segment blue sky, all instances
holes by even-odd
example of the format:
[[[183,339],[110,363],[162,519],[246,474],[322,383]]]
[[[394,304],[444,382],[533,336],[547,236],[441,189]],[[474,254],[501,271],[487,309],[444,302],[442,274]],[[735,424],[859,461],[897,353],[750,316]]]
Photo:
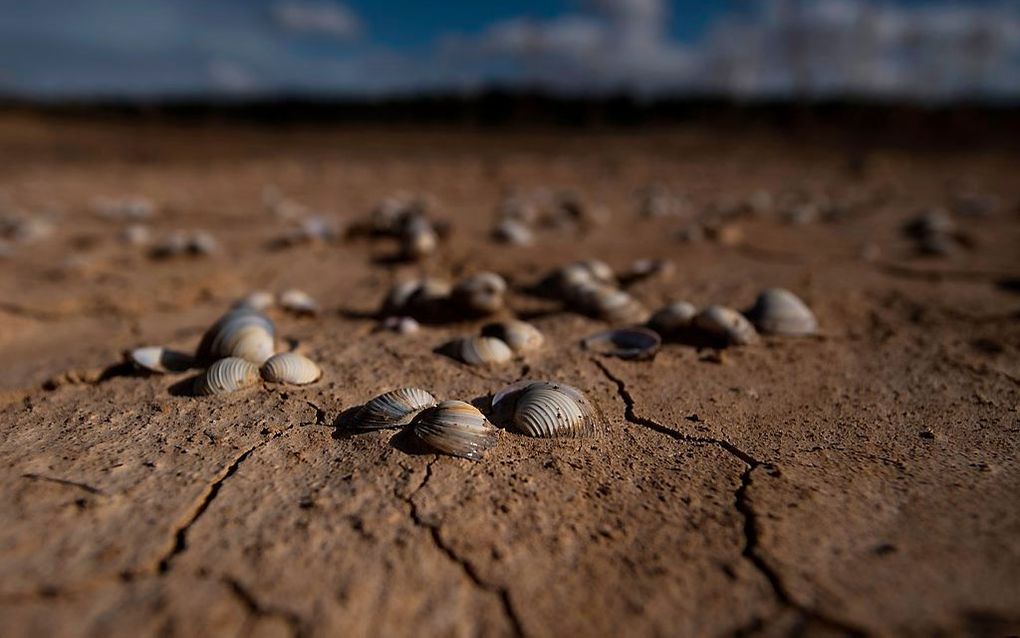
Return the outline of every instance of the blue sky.
[[[332,94],[381,94],[436,90],[473,90],[492,84],[541,87],[558,92],[587,93],[628,90],[638,94],[701,92],[747,97],[804,94],[820,96],[842,94],[933,100],[964,98],[1020,99],[1020,0],[503,0],[436,2],[397,0],[0,0],[0,93],[45,97],[104,96]]]

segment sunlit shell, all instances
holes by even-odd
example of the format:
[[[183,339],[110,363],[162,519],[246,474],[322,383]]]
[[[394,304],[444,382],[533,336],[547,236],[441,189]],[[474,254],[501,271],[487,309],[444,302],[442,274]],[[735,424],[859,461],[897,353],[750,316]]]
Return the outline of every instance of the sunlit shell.
[[[625,328],[605,331],[585,338],[582,343],[585,348],[594,352],[626,359],[650,359],[654,357],[661,345],[661,338],[656,332],[643,328]]]
[[[444,302],[448,299],[452,290],[452,286],[448,281],[433,277],[427,277],[422,279],[399,282],[391,288],[384,303],[383,310],[385,314],[393,314],[425,308]]]
[[[760,339],[752,323],[740,313],[732,309],[716,305],[712,305],[697,314],[691,324],[706,337],[719,345],[746,345],[755,343]]]
[[[568,290],[566,298],[570,305],[581,312],[607,321],[614,324],[639,324],[644,322],[648,319],[649,313],[642,303],[626,292],[611,286],[594,282],[589,282],[572,287]]]
[[[654,259],[647,258],[634,260],[627,271],[620,276],[621,281],[627,283],[631,283],[645,279],[656,277],[664,280],[672,277],[676,269],[675,264],[671,261],[667,259]]]
[[[267,317],[247,307],[240,307],[231,311],[219,319],[204,335],[198,350],[197,357],[206,361],[228,356],[237,356],[260,365],[273,354],[275,343],[275,328],[271,320]]]
[[[790,291],[779,288],[771,288],[763,291],[758,297],[755,304],[747,313],[748,317],[762,333],[785,335],[810,335],[817,331],[817,320],[812,312],[803,301]]]
[[[195,358],[189,354],[172,350],[159,346],[147,346],[133,349],[128,354],[128,359],[136,366],[149,372],[164,373],[185,371],[195,366]]]
[[[365,404],[357,413],[353,421],[354,428],[371,430],[398,427],[409,424],[415,416],[424,409],[437,405],[437,399],[427,391],[417,388],[409,387],[389,391],[374,398]]]
[[[150,227],[140,224],[133,224],[124,228],[120,235],[122,240],[127,244],[131,246],[143,246],[148,244],[152,238],[152,233]]]
[[[513,352],[517,353],[535,350],[541,347],[544,342],[544,336],[534,325],[520,320],[509,320],[484,326],[482,330],[483,336],[495,337],[508,345]]]
[[[217,241],[213,235],[206,231],[197,231],[188,238],[187,247],[188,252],[195,255],[208,255],[217,252],[219,245]]]
[[[455,400],[447,400],[423,412],[414,419],[413,431],[415,435],[428,446],[440,452],[473,460],[481,460],[486,452],[497,444],[498,431],[479,410],[467,403]]]
[[[297,315],[314,315],[318,313],[319,307],[316,301],[309,295],[305,292],[298,289],[289,289],[279,294],[279,301],[280,307],[287,311]]]
[[[455,285],[452,292],[452,299],[458,306],[471,313],[480,314],[491,314],[501,309],[504,304],[504,294],[507,288],[505,280],[497,274],[490,272],[481,272],[461,280]]]
[[[904,228],[905,232],[919,239],[934,235],[948,234],[953,233],[956,229],[956,224],[952,218],[946,210],[940,208],[936,208],[927,211],[915,218],[908,221]]]
[[[497,224],[493,231],[493,236],[497,241],[513,245],[524,246],[531,245],[534,240],[534,235],[531,229],[523,223],[515,219],[504,219]]]
[[[691,303],[684,301],[678,301],[669,304],[654,313],[648,322],[648,326],[660,334],[667,337],[674,337],[682,334],[691,327],[691,323],[697,312],[697,308]]]
[[[493,417],[511,426],[517,431],[532,437],[571,437],[590,436],[596,433],[602,419],[598,411],[579,389],[565,384],[537,381],[526,381],[511,385],[497,393],[492,400]]]
[[[382,323],[383,328],[399,334],[406,335],[415,334],[420,331],[421,327],[418,321],[412,317],[402,316],[392,316],[386,318]]]
[[[265,311],[275,305],[275,297],[270,291],[260,290],[251,293],[245,297],[239,300],[235,303],[234,308],[247,308],[259,312]]]
[[[214,362],[196,381],[195,390],[196,394],[205,395],[213,395],[233,392],[256,384],[259,379],[259,368],[251,362],[235,357],[227,357]]]
[[[471,336],[453,340],[441,347],[440,351],[468,365],[485,365],[505,363],[513,358],[513,352],[509,346],[501,340],[493,337],[483,336]]]
[[[578,265],[587,270],[593,279],[598,282],[611,285],[616,284],[615,276],[611,267],[603,261],[596,259],[587,259],[576,263]]]
[[[260,372],[265,381],[298,385],[313,383],[321,377],[322,372],[318,365],[303,355],[293,352],[287,352],[273,355],[260,367]]]
[[[407,259],[418,259],[434,253],[439,243],[439,237],[427,219],[421,216],[415,216],[404,227],[401,234],[401,254]]]
[[[174,257],[185,254],[188,250],[189,238],[187,234],[182,231],[173,231],[159,242],[152,250],[150,254],[155,258],[167,258]]]

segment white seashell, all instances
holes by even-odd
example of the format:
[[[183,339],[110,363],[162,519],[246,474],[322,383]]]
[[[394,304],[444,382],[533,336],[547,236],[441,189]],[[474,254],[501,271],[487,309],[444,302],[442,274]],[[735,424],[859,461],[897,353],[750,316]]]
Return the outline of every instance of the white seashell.
[[[643,323],[648,319],[649,313],[642,303],[628,293],[608,285],[592,282],[569,288],[566,295],[567,301],[575,308],[583,313],[602,319],[614,324],[638,324]]]
[[[382,323],[382,328],[404,335],[415,334],[420,331],[421,327],[418,321],[411,317],[401,316],[392,316],[386,318]]]
[[[520,246],[526,246],[531,245],[534,241],[534,235],[530,228],[523,223],[515,219],[504,219],[497,224],[493,231],[493,236],[497,241],[508,244]]]
[[[715,343],[722,345],[747,345],[755,343],[759,340],[758,334],[750,321],[737,311],[722,306],[712,305],[697,314],[692,321],[692,326],[698,330]]]
[[[762,333],[785,335],[807,335],[814,334],[817,330],[817,321],[814,315],[804,302],[791,292],[780,288],[770,288],[762,292],[758,297],[755,304],[746,314]]]
[[[635,260],[631,265],[625,275],[621,275],[621,281],[632,282],[653,277],[660,277],[666,280],[673,275],[676,269],[675,265],[672,261],[665,259],[650,259],[647,258]]]
[[[418,413],[425,409],[437,405],[437,400],[433,395],[422,389],[410,387],[393,390],[380,395],[367,402],[357,413],[353,421],[354,428],[371,430],[398,427],[409,424]]]
[[[136,367],[152,372],[161,373],[185,371],[195,366],[196,361],[194,357],[186,353],[171,350],[158,346],[148,346],[133,349],[128,354],[128,358]]]
[[[237,301],[234,305],[234,309],[245,308],[258,312],[262,312],[274,306],[275,304],[275,296],[269,291],[260,290],[251,293],[245,297]]]
[[[195,390],[196,394],[205,395],[213,395],[233,392],[256,384],[259,379],[259,370],[257,366],[246,360],[235,357],[227,357],[214,362],[196,381]]]
[[[512,425],[515,430],[529,436],[546,438],[591,436],[596,433],[602,419],[599,412],[580,390],[569,385],[542,381],[525,381],[511,385],[497,393],[492,400],[492,414]]]
[[[600,354],[614,356],[624,359],[644,360],[653,358],[661,345],[661,338],[656,332],[643,328],[625,328],[601,332],[586,338],[582,341],[583,346],[587,349]]]
[[[182,231],[174,231],[168,235],[152,249],[151,254],[153,258],[167,258],[179,256],[185,254],[188,250],[189,238],[187,234]]]
[[[321,377],[322,372],[318,365],[303,355],[293,352],[287,352],[273,355],[260,367],[260,372],[265,381],[298,385],[313,383]]]
[[[596,281],[604,284],[613,285],[617,282],[612,269],[609,265],[602,261],[597,259],[588,259],[577,262],[576,265],[580,266],[588,271],[592,278]]]
[[[437,304],[446,301],[451,294],[452,286],[448,281],[431,277],[421,279],[401,282],[393,286],[388,294],[383,307],[383,313],[390,315],[404,311],[427,311]]]
[[[461,280],[455,285],[452,291],[451,298],[456,305],[466,311],[477,314],[491,314],[501,309],[504,304],[504,295],[507,289],[507,285],[504,279],[497,274],[490,272],[481,272]]]
[[[206,231],[196,231],[187,239],[187,251],[194,255],[209,255],[218,251],[219,245],[217,241],[213,235]]]
[[[536,327],[529,323],[518,320],[509,320],[502,322],[490,324],[482,328],[482,335],[498,338],[508,345],[513,352],[517,353],[535,350],[541,347],[544,342],[544,336]]]
[[[196,356],[203,360],[214,360],[221,357],[234,356],[243,358],[253,363],[260,365],[273,354],[275,347],[275,328],[271,320],[256,311],[246,307],[239,307],[229,312],[218,320],[203,336]]]
[[[448,400],[422,412],[414,420],[413,431],[418,438],[432,448],[440,452],[477,461],[482,459],[486,451],[494,447],[497,442],[498,431],[479,410],[467,403],[455,400]]]
[[[287,311],[297,315],[314,315],[318,313],[319,307],[316,301],[309,295],[303,291],[296,289],[288,289],[279,295],[279,301],[280,307]]]
[[[692,320],[697,313],[697,308],[691,303],[684,301],[679,301],[671,303],[654,313],[649,320],[647,325],[661,335],[669,337],[678,336],[690,328]]]
[[[401,236],[401,254],[408,259],[419,259],[434,253],[439,244],[439,238],[432,226],[424,217],[414,217],[403,230]]]
[[[473,336],[452,340],[439,349],[443,353],[469,365],[485,365],[505,363],[513,358],[513,352],[507,344],[501,340],[493,337],[483,336]]]
[[[133,224],[128,226],[122,231],[121,236],[122,241],[131,246],[144,246],[150,243],[152,234],[149,227],[141,224]]]

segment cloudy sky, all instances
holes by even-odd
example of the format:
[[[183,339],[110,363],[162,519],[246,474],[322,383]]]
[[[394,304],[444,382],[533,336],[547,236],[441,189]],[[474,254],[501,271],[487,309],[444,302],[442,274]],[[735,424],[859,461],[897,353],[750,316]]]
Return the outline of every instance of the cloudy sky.
[[[723,94],[741,97],[854,95],[929,100],[976,99],[1020,100],[1020,0],[460,0],[441,2],[403,0],[0,0],[0,94],[44,97],[202,95],[350,94],[371,95],[438,90],[471,90],[491,85],[539,87],[568,93],[594,93],[625,90],[644,95],[685,92]]]

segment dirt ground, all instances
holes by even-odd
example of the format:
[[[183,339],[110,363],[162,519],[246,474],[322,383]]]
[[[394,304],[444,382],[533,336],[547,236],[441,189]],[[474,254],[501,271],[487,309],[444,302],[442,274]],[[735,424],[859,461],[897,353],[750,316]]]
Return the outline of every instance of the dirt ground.
[[[0,258],[0,634],[5,636],[658,635],[678,636],[1003,635],[1020,633],[1020,189],[1018,153],[999,150],[844,149],[769,135],[684,129],[598,133],[416,132],[292,127],[271,132],[237,126],[85,123],[6,115],[0,124],[0,213],[47,217],[54,231]],[[822,328],[815,338],[775,337],[720,353],[668,343],[652,362],[595,357],[578,340],[606,325],[527,294],[527,288],[553,267],[591,256],[623,269],[637,258],[669,258],[677,271],[635,283],[630,292],[653,308],[676,299],[746,308],[765,286],[785,286],[808,301]],[[559,380],[582,388],[609,418],[607,432],[593,439],[537,440],[506,432],[482,463],[426,453],[392,430],[353,435],[336,426],[339,415],[387,389],[420,385],[442,398],[479,399],[522,377]],[[142,376],[120,366],[122,350],[147,343],[192,350],[205,328],[235,300],[254,289],[305,289],[324,307],[317,318],[274,315],[283,338],[323,366],[324,379],[307,387],[261,386],[215,399],[180,392],[190,375]],[[432,352],[445,339],[477,330],[482,320],[427,327],[414,336],[377,331],[373,315],[391,283],[423,273],[454,278],[486,268],[511,282],[508,305],[546,333],[546,347],[508,365],[474,369]],[[269,245],[291,225],[265,210],[267,185],[316,211],[354,222],[394,191],[427,194],[452,230],[438,255],[417,265],[391,262],[392,243],[359,238],[273,250]],[[638,193],[654,183],[684,194],[695,213],[739,202],[758,190],[828,199],[843,213],[792,224],[773,214],[742,215],[726,241],[680,242],[681,217],[641,218]],[[603,226],[542,230],[530,248],[495,244],[488,235],[502,193],[537,187],[571,190],[612,212]],[[157,240],[174,229],[207,229],[222,245],[217,255],[156,260],[119,237],[128,222],[101,218],[91,208],[96,197],[150,197],[159,209],[148,223]],[[921,256],[903,222],[965,190],[995,196],[991,211],[955,217],[961,240],[947,256]]]

